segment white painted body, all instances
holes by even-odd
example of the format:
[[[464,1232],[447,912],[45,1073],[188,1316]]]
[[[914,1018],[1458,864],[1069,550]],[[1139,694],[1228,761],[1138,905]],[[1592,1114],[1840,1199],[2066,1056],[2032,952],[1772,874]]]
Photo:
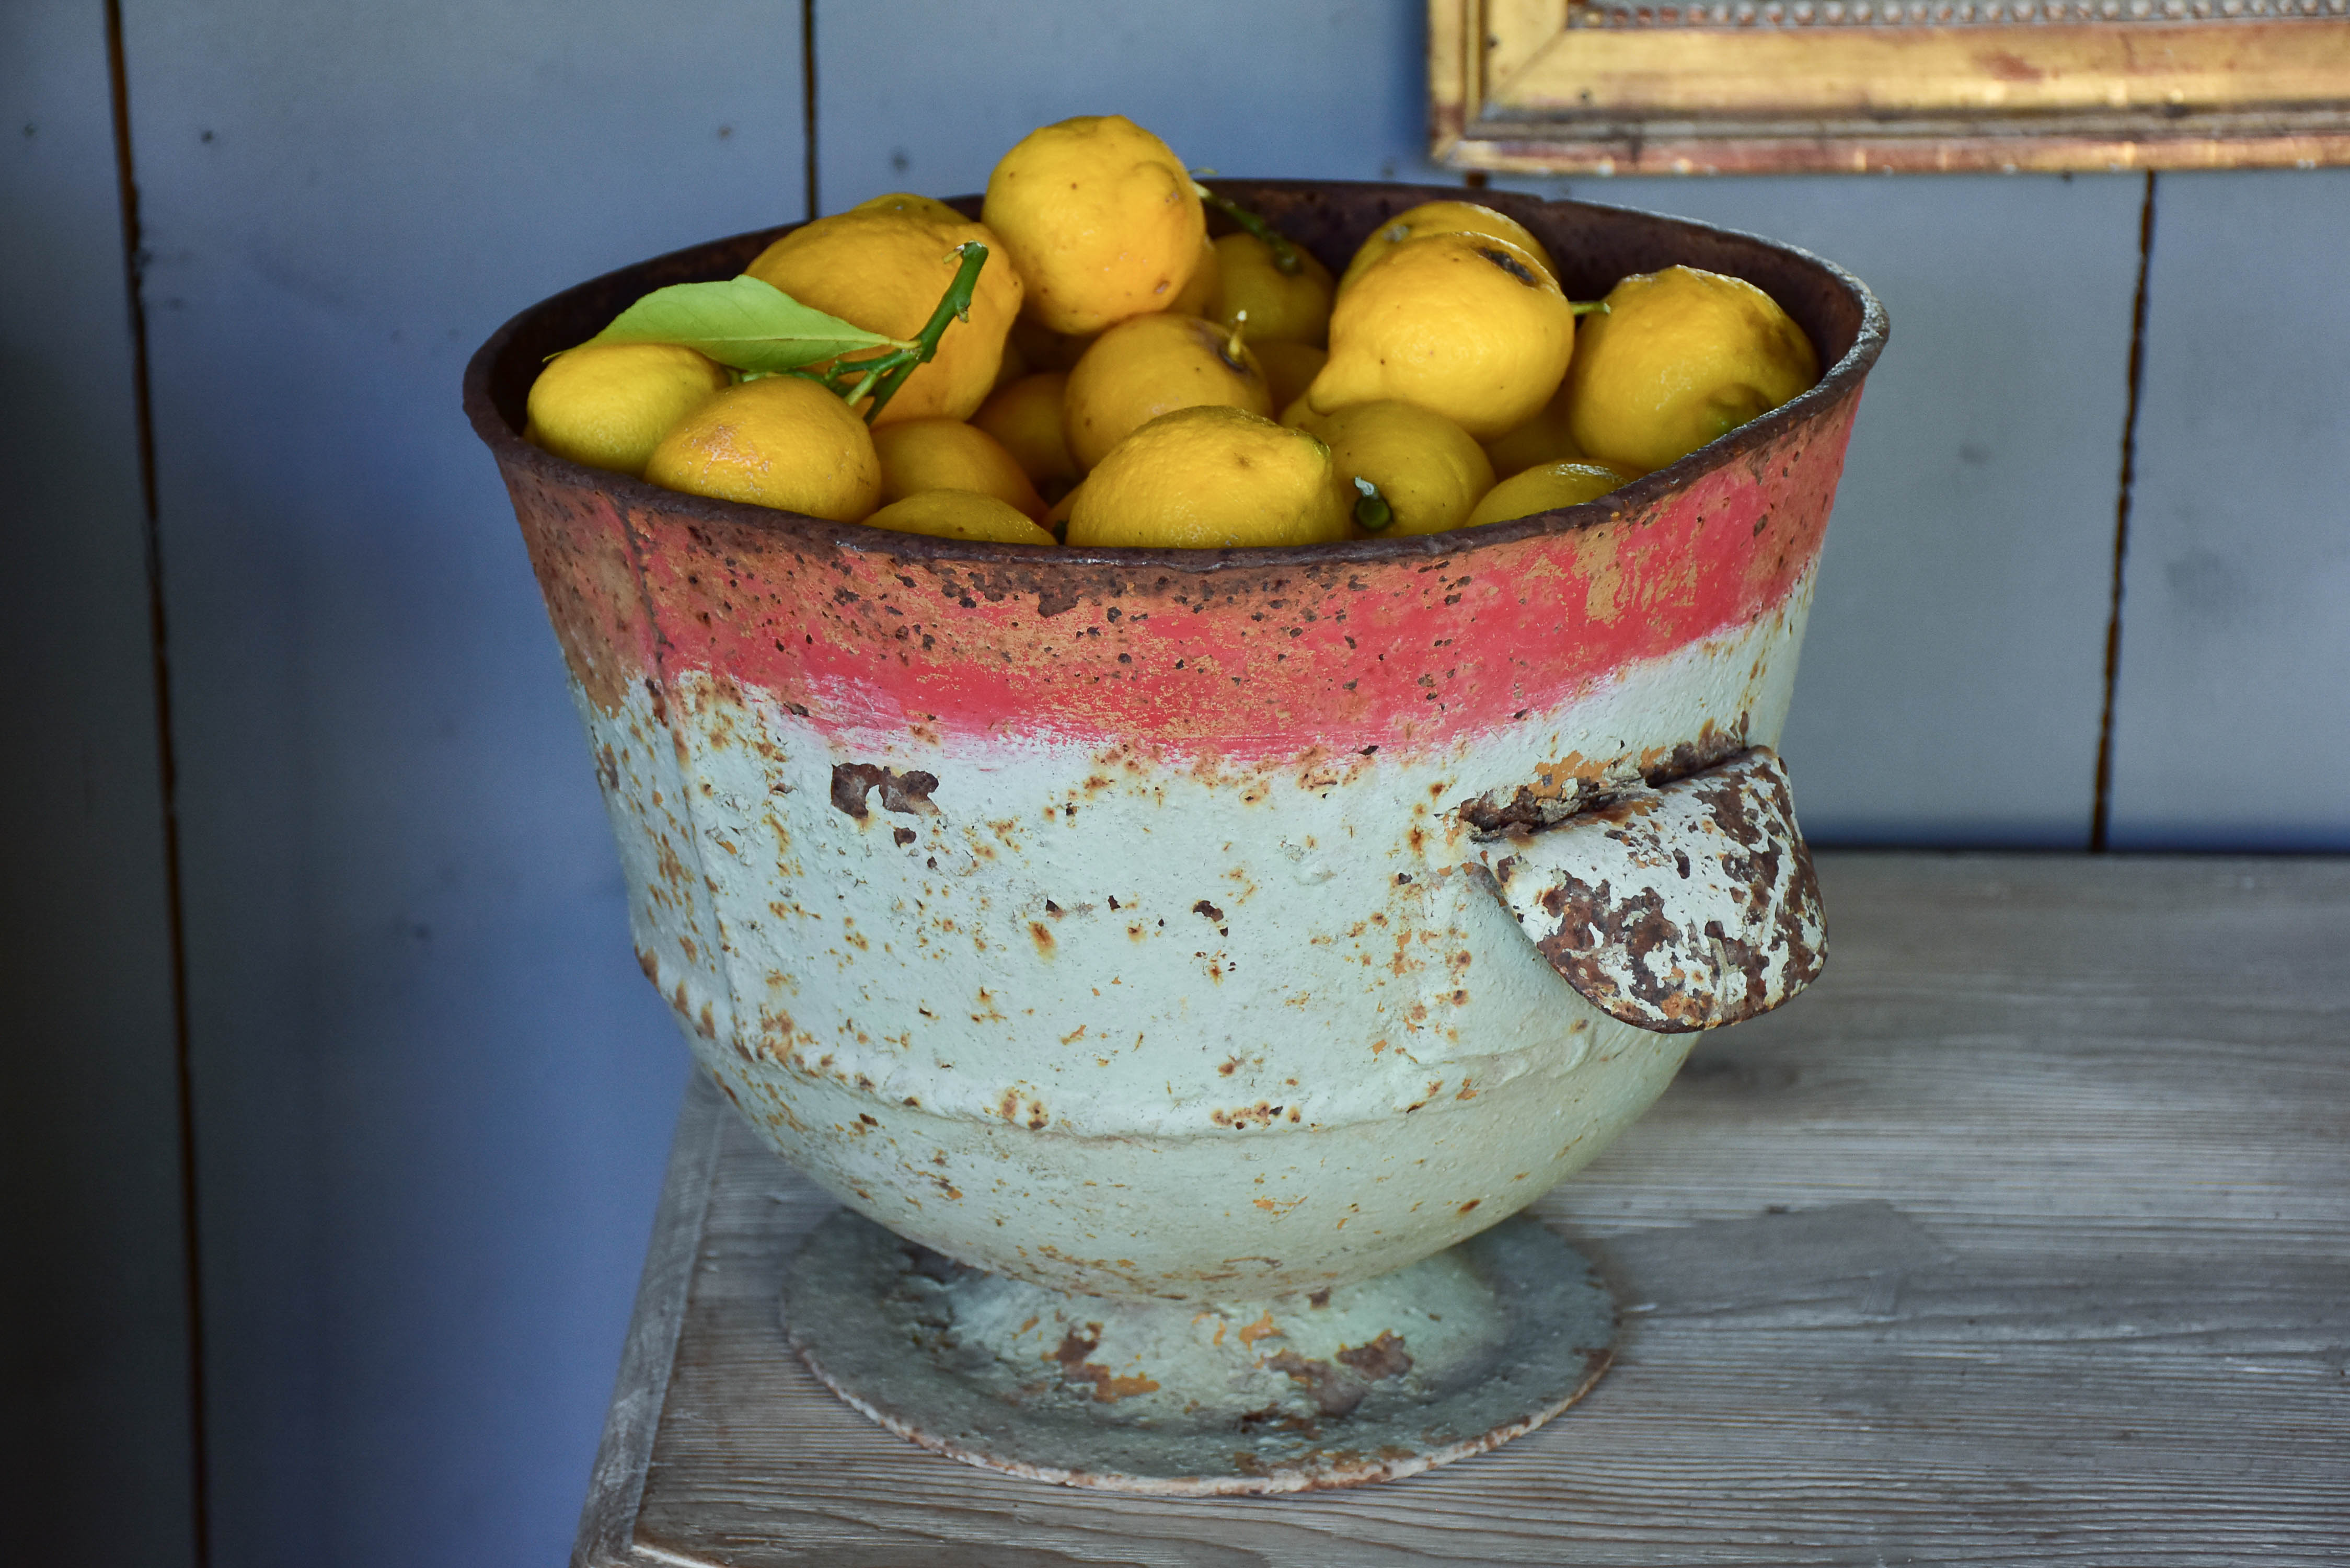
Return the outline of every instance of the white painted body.
[[[964,1262],[1059,1289],[1113,1295],[1226,1301],[1352,1282],[1412,1262],[1513,1213],[1596,1155],[1664,1089],[1696,1036],[1652,1033],[1609,1018],[1562,981],[1468,864],[1477,857],[1453,804],[1523,783],[1560,757],[1630,758],[1714,728],[1775,744],[1786,710],[1812,583],[1808,571],[1778,607],[1715,637],[1629,665],[1565,704],[1444,749],[1361,757],[1322,736],[1322,756],[1238,789],[1201,758],[1174,767],[1037,735],[928,743],[890,714],[827,739],[771,694],[687,672],[663,695],[632,686],[616,712],[580,700],[623,857],[637,947],[700,1059],[785,1158],[873,1220]],[[850,761],[934,774],[933,811],[849,814],[832,804],[832,768]]]

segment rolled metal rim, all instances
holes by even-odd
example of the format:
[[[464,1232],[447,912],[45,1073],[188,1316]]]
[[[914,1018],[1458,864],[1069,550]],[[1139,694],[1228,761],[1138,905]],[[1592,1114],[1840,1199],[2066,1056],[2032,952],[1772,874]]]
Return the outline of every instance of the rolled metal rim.
[[[475,431],[501,463],[576,484],[585,476],[633,509],[775,532],[849,551],[882,550],[898,559],[1032,568],[1045,559],[1068,564],[1187,575],[1337,564],[1369,566],[1465,556],[1534,536],[1576,533],[1649,505],[1711,472],[1724,469],[1857,393],[1888,338],[1889,321],[1880,302],[1856,275],[1808,251],[1734,230],[1589,202],[1544,200],[1506,192],[1396,183],[1218,179],[1214,187],[1242,202],[1303,198],[1388,203],[1390,213],[1428,201],[1473,199],[1528,223],[1539,235],[1563,217],[1644,234],[1692,252],[1687,264],[1761,259],[1823,285],[1855,317],[1840,354],[1802,308],[1790,309],[1814,343],[1835,356],[1818,383],[1789,402],[1667,466],[1595,501],[1476,528],[1419,535],[1274,547],[1060,547],[1041,560],[1037,546],[946,539],[834,522],[779,509],[674,492],[620,473],[588,469],[523,441],[517,413],[529,384],[515,357],[544,324],[602,300],[634,298],[666,283],[729,277],[767,244],[803,224],[785,224],[697,244],[602,275],[527,307],[502,325],[473,354],[463,375],[463,408]],[[964,195],[950,203],[976,213],[980,198]],[[1583,281],[1562,261],[1563,283]]]

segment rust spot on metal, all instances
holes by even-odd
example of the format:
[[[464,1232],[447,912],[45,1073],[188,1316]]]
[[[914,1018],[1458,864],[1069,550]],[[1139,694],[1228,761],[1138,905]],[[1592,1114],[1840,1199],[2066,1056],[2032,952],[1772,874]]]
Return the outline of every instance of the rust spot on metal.
[[[1223,910],[1203,898],[1192,906],[1192,912],[1204,916],[1211,921],[1221,923],[1225,918]]]
[[[1258,1320],[1239,1329],[1237,1334],[1243,1345],[1252,1348],[1259,1339],[1280,1335],[1283,1332],[1275,1325],[1272,1314],[1267,1309]]]
[[[929,797],[940,782],[935,775],[921,770],[899,771],[871,763],[842,763],[832,769],[830,793],[834,807],[860,821],[867,816],[869,792],[879,789],[883,809],[903,815],[935,815],[937,808]]]
[[[1049,958],[1054,955],[1056,946],[1055,940],[1050,929],[1043,922],[1032,921],[1029,928],[1033,942],[1041,956]]]
[[[1708,720],[1696,741],[1646,753],[1621,769],[1572,756],[1544,768],[1534,780],[1506,791],[1495,790],[1460,803],[1454,811],[1480,839],[1498,838],[1515,832],[1540,832],[1586,813],[1608,809],[1646,786],[1654,787],[1688,777],[1729,760],[1747,749],[1748,716],[1742,713],[1729,730],[1721,730]]]
[[[1405,1339],[1383,1329],[1375,1339],[1365,1345],[1350,1348],[1342,1346],[1336,1354],[1337,1360],[1367,1378],[1375,1381],[1408,1375],[1413,1365],[1413,1359],[1405,1348]]]
[[[893,842],[902,846],[915,843],[917,836],[915,831],[910,828],[899,826],[892,830]]]
[[[1482,1199],[1473,1199],[1461,1203],[1458,1208],[1457,1212],[1464,1217],[1480,1206]]]
[[[1266,1359],[1266,1367],[1284,1373],[1304,1386],[1322,1416],[1340,1418],[1353,1413],[1370,1391],[1366,1382],[1327,1361],[1305,1357],[1286,1349]]]
[[[1060,1345],[1044,1357],[1059,1365],[1064,1381],[1074,1384],[1091,1383],[1095,1402],[1111,1404],[1121,1398],[1156,1391],[1160,1385],[1146,1376],[1116,1376],[1107,1368],[1087,1359],[1098,1346],[1102,1325],[1097,1323],[1087,1324],[1088,1333],[1083,1336],[1074,1328],[1066,1333]]]

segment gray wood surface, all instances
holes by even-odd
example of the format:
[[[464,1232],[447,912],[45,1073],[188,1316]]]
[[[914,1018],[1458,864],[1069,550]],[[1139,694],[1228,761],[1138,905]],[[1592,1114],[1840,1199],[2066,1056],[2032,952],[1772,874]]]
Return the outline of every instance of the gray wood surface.
[[[2350,848],[2350,169],[2263,173],[2159,175],[2116,728],[2111,842],[2125,847]]]
[[[2350,862],[1827,854],[1820,866],[1835,939],[1827,979],[1784,1012],[1707,1039],[1658,1108],[1538,1210],[1598,1259],[1625,1312],[1617,1364],[1589,1397],[1550,1427],[1491,1454],[1399,1483],[1299,1498],[1211,1501],[1129,1498],[1015,1481],[923,1454],[834,1401],[787,1353],[775,1314],[785,1251],[829,1206],[698,1089],[683,1119],[665,1213],[577,1563],[847,1565],[1602,1563],[2341,1563],[2350,1540]]]
[[[8,671],[8,737],[0,746],[0,1561],[66,1568],[194,1562],[187,1287],[161,792],[128,299],[103,9],[84,0],[14,0],[0,7],[0,668]]]

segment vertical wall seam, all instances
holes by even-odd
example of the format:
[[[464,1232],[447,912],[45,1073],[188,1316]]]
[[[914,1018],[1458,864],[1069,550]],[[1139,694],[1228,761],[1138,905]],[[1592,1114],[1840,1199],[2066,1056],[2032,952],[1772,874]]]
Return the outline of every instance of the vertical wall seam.
[[[2096,759],[2089,850],[2100,854],[2108,848],[2114,729],[2121,652],[2126,559],[2134,499],[2136,440],[2140,404],[2148,305],[2148,281],[2156,218],[2157,173],[2147,171],[2144,180],[2120,461],[2105,658],[2104,688]]]
[[[801,39],[803,54],[802,70],[806,202],[806,218],[812,222],[820,215],[819,183],[816,0],[801,0]]]
[[[151,649],[151,677],[156,722],[173,1038],[184,1304],[187,1333],[191,1524],[195,1568],[206,1568],[210,1562],[205,1365],[196,1152],[182,863],[176,806],[176,763],[147,330],[143,304],[144,251],[128,97],[127,65],[120,0],[104,0],[104,16],[130,337]]]

